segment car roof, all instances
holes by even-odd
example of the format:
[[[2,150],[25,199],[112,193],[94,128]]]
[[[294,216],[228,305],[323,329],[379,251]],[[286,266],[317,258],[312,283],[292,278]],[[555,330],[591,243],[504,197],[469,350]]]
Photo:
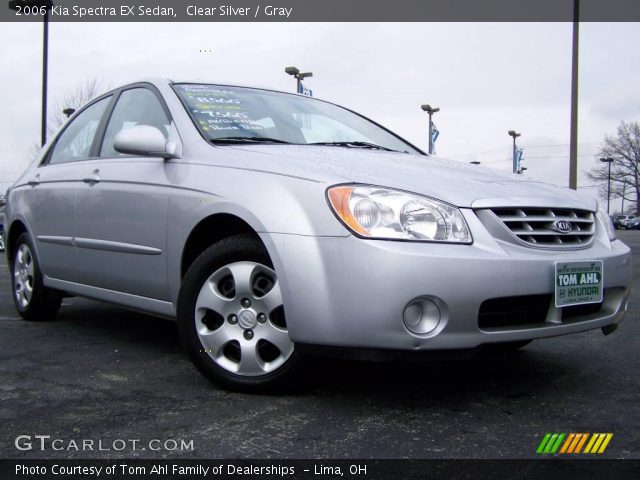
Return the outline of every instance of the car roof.
[[[196,78],[197,79],[174,79],[155,77],[150,77],[133,82],[130,82],[126,85],[138,83],[150,83],[158,86],[162,85],[183,84],[199,84],[225,86],[232,87],[258,89],[279,93],[293,95],[308,98],[313,98],[319,100],[323,99],[316,97],[311,97],[290,91],[279,90],[275,88],[263,85],[247,84],[240,84],[230,81],[214,81]]]

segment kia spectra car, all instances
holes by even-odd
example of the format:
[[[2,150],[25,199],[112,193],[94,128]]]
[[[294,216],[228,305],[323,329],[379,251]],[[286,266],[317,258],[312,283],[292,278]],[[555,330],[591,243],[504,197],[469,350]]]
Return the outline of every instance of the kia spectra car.
[[[631,274],[630,249],[617,239],[609,219],[593,199],[570,190],[427,155],[397,135],[357,113],[325,101],[265,89],[154,80],[125,86],[98,97],[74,115],[10,190],[7,208],[7,249],[16,308],[26,320],[46,320],[57,314],[65,294],[87,297],[178,320],[180,337],[200,372],[226,388],[255,390],[290,384],[304,352],[417,352],[429,350],[471,349],[487,345],[518,348],[532,340],[594,329],[613,332],[626,310]]]

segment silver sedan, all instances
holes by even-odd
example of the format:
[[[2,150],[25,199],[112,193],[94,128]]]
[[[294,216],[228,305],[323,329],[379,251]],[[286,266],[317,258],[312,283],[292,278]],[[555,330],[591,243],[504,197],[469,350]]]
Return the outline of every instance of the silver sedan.
[[[617,239],[608,216],[599,209],[596,201],[570,190],[429,156],[399,136],[363,116],[329,102],[270,90],[223,85],[154,80],[124,86],[97,98],[74,115],[9,191],[7,210],[7,246],[16,308],[26,320],[46,320],[58,313],[63,295],[83,296],[178,320],[180,336],[193,362],[203,374],[228,389],[258,390],[290,384],[306,352],[386,353],[485,347],[518,348],[535,339],[596,329],[611,334],[626,311],[631,274],[630,249]]]

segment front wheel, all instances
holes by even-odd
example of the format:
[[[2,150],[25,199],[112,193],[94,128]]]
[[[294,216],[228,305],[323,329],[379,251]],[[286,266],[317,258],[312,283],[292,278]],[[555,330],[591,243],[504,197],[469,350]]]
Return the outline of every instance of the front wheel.
[[[280,284],[266,250],[259,240],[249,235],[237,235],[220,241],[207,249],[195,260],[185,276],[178,300],[178,320],[181,339],[196,367],[207,377],[226,389],[248,391],[263,391],[285,386],[291,379],[298,363],[298,356],[289,337],[284,311]]]
[[[49,320],[55,317],[60,308],[62,300],[61,294],[44,286],[42,274],[36,258],[33,254],[34,249],[27,233],[22,233],[17,240],[11,263],[13,299],[17,310],[23,319],[32,321]]]

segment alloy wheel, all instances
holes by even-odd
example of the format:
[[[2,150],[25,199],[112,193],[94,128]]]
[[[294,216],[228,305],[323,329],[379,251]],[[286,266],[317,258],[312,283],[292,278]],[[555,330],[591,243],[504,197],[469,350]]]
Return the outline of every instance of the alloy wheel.
[[[280,285],[274,271],[264,265],[253,262],[243,261],[229,264],[217,270],[205,280],[199,292],[195,307],[195,327],[204,351],[224,370],[242,376],[253,377],[267,374],[277,369],[286,362],[293,352],[294,346],[289,337],[285,320]]]
[[[34,282],[34,259],[28,245],[21,243],[16,254],[14,265],[14,294],[19,305],[24,308],[28,307],[33,294]]]

